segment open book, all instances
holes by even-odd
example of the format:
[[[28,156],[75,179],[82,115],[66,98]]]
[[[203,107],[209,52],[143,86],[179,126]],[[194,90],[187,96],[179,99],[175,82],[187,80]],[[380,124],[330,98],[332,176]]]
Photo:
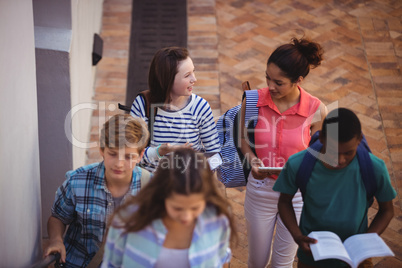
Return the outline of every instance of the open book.
[[[375,233],[356,234],[348,238],[342,243],[341,239],[333,232],[325,231],[314,231],[307,236],[313,238],[319,241],[315,244],[309,244],[315,261],[326,259],[339,259],[349,264],[353,268],[358,267],[359,264],[366,259],[373,257],[394,256],[394,254],[379,235]]]

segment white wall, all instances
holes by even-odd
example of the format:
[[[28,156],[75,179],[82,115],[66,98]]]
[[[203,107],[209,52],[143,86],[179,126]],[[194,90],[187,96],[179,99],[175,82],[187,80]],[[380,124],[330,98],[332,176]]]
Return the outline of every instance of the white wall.
[[[72,151],[74,151],[74,163],[75,167],[85,163],[85,150],[80,151],[64,145],[63,149],[65,153],[61,154],[52,147],[52,143],[45,139],[39,150],[39,125],[44,124],[40,129],[44,136],[48,135],[58,144],[65,142],[68,138],[65,133],[55,133],[55,125],[64,125],[64,120],[72,106],[81,103],[91,102],[93,92],[94,70],[92,63],[92,53],[93,33],[100,32],[103,0],[79,0],[37,0],[33,1],[19,0],[0,0],[0,138],[0,267],[28,267],[41,258],[41,213],[47,214],[51,211],[41,211],[41,181],[50,199],[54,198],[54,189],[48,186],[52,179],[62,181],[66,170],[53,170],[55,175],[45,179],[41,178],[53,165],[49,163],[40,163],[39,151],[49,153],[58,162],[72,162]],[[73,119],[73,133],[83,137],[84,142],[89,140],[90,112],[76,115]],[[39,110],[47,116],[38,119]],[[62,105],[69,109],[60,111]],[[58,98],[50,98],[50,94]],[[34,27],[34,13],[36,14]]]
[[[41,251],[41,227],[39,156],[38,134],[37,99],[35,69],[35,55],[32,1],[18,0],[9,1],[5,0],[0,0],[0,121],[0,216],[0,267],[27,267],[40,257]]]
[[[85,144],[89,143],[90,137],[91,117],[93,110],[84,107],[93,102],[92,99],[94,92],[94,84],[96,67],[92,65],[92,54],[94,33],[99,34],[101,29],[103,1],[99,0],[85,0],[87,1],[71,0],[72,31],[72,39],[70,55],[71,94],[71,106],[80,109],[74,115],[72,119],[72,133],[74,138],[80,142]],[[86,163],[86,149],[81,146],[73,144],[73,167],[78,168]]]
[[[40,161],[41,178],[42,226],[43,235],[47,237],[46,223],[51,213],[51,207],[54,201],[56,190],[64,180],[64,176],[65,172],[73,168],[72,151],[72,146],[64,129],[64,119],[71,109],[70,78],[70,57],[69,53],[71,45],[71,4],[70,0],[60,0],[56,1],[48,0],[34,0],[33,7],[36,56],[36,71],[39,133]]]
[[[84,145],[89,142],[92,110],[83,108],[76,113],[73,109],[91,104],[94,90],[94,78],[95,68],[92,64],[92,54],[94,33],[99,33],[101,26],[103,0],[87,0],[83,1],[75,0],[33,0],[36,47],[37,79],[38,83],[39,135],[41,170],[43,235],[47,238],[46,221],[50,215],[50,211],[54,198],[54,194],[65,178],[64,176],[67,171],[84,165],[86,161],[86,148],[71,142],[75,140]],[[64,127],[67,122],[67,131]]]
[[[60,50],[61,45],[68,47],[69,67],[69,90],[71,105],[70,110],[72,106],[80,111],[71,114],[65,113],[63,120],[67,118],[68,124],[72,123],[72,127],[66,135],[69,140],[78,141],[72,148],[73,160],[73,168],[77,168],[85,164],[86,160],[86,149],[80,144],[88,144],[90,137],[90,124],[92,109],[81,109],[91,103],[94,91],[94,84],[96,67],[92,65],[93,38],[95,33],[100,33],[101,27],[103,7],[103,0],[87,0],[83,1],[75,0],[34,0],[35,25],[36,31],[41,31],[41,39],[45,36],[49,36],[51,31],[55,33],[51,37],[57,37],[52,40],[46,40],[45,44],[41,43],[41,48],[46,45],[45,49],[59,51],[64,51],[64,48]],[[71,42],[58,44],[55,41],[56,39],[64,41],[65,35],[70,30]]]

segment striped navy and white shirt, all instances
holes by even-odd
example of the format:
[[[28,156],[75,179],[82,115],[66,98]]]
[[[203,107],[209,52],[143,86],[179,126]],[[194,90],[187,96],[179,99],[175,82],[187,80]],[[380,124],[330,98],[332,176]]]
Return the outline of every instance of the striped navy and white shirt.
[[[64,243],[66,250],[66,267],[86,267],[97,252],[102,241],[108,220],[115,208],[112,195],[106,185],[106,181],[104,176],[105,168],[103,162],[84,166],[66,173],[66,179],[63,183],[57,190],[55,200],[52,209],[52,216],[62,221],[65,225],[69,225],[67,232],[64,238]],[[133,170],[132,181],[130,189],[124,196],[123,201],[125,201],[129,196],[136,195],[141,187],[141,179],[142,169],[136,166]]]
[[[205,152],[220,152],[220,146],[216,126],[210,106],[206,100],[192,93],[189,103],[182,109],[178,111],[168,111],[158,108],[155,117],[152,108],[150,118],[154,118],[153,129],[150,138],[150,147],[146,147],[142,163],[147,169],[152,170],[156,167],[159,159],[156,153],[156,147],[161,144],[168,143],[172,145],[182,145],[186,143],[192,143],[195,150]],[[130,114],[135,117],[140,117],[148,124],[150,120],[146,117],[145,104],[145,99],[140,95],[137,96],[132,105]]]
[[[168,231],[163,223],[162,219],[157,219],[153,221],[144,229],[137,232],[128,232],[123,228],[119,228],[114,226],[122,226],[121,218],[115,216],[112,225],[109,229],[107,240],[105,246],[105,251],[101,267],[154,267],[158,260]],[[197,219],[196,225],[193,234],[191,244],[188,250],[188,260],[191,268],[219,268],[230,261],[231,257],[231,251],[229,244],[231,231],[228,218],[222,214],[217,214],[216,208],[209,204]],[[135,211],[135,207],[131,206],[120,214],[125,217]]]

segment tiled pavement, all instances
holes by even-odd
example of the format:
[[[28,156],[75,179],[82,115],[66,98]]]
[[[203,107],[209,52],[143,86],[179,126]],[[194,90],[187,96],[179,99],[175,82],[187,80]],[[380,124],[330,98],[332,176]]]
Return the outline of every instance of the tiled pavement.
[[[362,122],[365,135],[374,153],[386,162],[394,186],[399,193],[394,203],[395,216],[388,228],[382,236],[395,253],[395,258],[375,258],[375,267],[402,267],[402,178],[402,77],[401,73],[402,57],[402,0],[341,0],[337,1],[325,0],[282,0],[278,1],[262,0],[249,1],[243,0],[188,0],[188,47],[195,64],[198,81],[194,91],[209,101],[216,118],[229,108],[239,103],[242,93],[240,85],[242,81],[248,80],[253,88],[265,86],[265,65],[268,55],[280,44],[289,42],[291,37],[305,35],[321,43],[325,51],[325,59],[319,67],[312,70],[301,86],[319,98],[331,109],[337,106],[349,107],[357,113]],[[121,112],[116,108],[119,101],[124,104],[127,72],[130,24],[131,20],[131,0],[104,0],[103,26],[101,34],[104,41],[103,59],[98,63],[94,101],[99,104],[99,110],[93,113],[91,137],[95,142],[98,138],[99,127],[110,115]],[[234,249],[234,256],[230,267],[246,267],[247,255],[247,242],[243,211],[244,189],[227,189],[226,194],[233,206],[237,218],[240,238],[238,247]],[[88,162],[94,162],[100,159],[96,148],[88,152]],[[373,207],[369,212],[370,218],[377,212]]]

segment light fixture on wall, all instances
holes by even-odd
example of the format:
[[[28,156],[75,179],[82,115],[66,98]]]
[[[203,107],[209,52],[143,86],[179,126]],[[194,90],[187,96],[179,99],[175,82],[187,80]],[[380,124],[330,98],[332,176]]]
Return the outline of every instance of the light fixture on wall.
[[[92,60],[92,65],[94,66],[102,59],[103,45],[103,41],[101,37],[97,34],[95,32],[94,37],[93,45]]]

